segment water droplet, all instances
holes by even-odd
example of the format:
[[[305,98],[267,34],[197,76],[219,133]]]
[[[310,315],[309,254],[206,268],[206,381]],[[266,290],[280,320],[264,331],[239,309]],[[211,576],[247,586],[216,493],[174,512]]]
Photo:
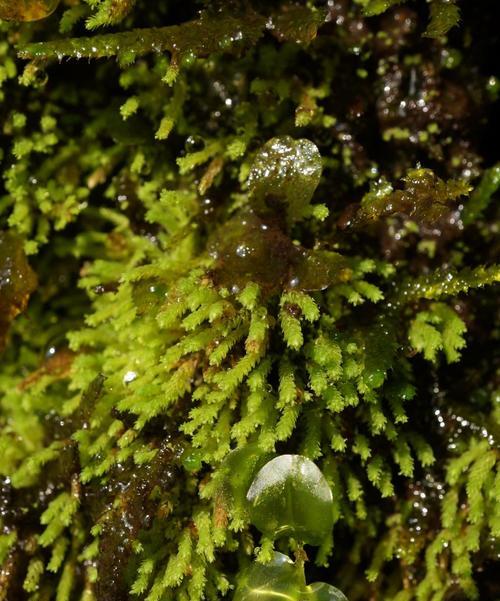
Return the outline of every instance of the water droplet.
[[[185,142],[185,149],[186,153],[192,153],[197,152],[203,149],[205,145],[204,141],[202,137],[197,135],[189,135]]]
[[[127,384],[133,381],[137,378],[137,373],[134,371],[127,371],[124,376],[123,379],[123,383],[126,384]]]

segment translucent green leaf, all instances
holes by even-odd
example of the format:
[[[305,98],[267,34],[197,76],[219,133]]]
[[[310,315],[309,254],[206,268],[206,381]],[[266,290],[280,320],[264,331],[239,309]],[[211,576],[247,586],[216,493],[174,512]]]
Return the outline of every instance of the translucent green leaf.
[[[233,601],[277,601],[279,597],[284,601],[298,600],[305,585],[303,572],[292,561],[287,555],[275,552],[272,560],[266,564],[255,563],[242,573]]]
[[[347,599],[343,593],[338,589],[329,584],[322,582],[317,582],[306,587],[306,594],[303,598],[308,601],[347,601]]]
[[[364,12],[367,16],[371,16],[380,14],[387,10],[390,7],[396,4],[398,4],[403,0],[365,0],[364,5]]]
[[[222,501],[228,508],[235,507],[241,511],[245,511],[246,501],[246,494],[256,473],[269,459],[270,455],[262,450],[257,443],[250,443],[229,453],[224,460],[219,468],[221,476],[221,486],[218,493]]]
[[[276,601],[280,599],[284,601],[348,601],[341,591],[329,584],[322,582],[317,582],[306,586],[303,564],[298,561],[294,563],[288,556],[275,552],[270,562],[265,564],[255,563],[245,570],[240,578],[233,601]]]
[[[251,522],[265,534],[274,538],[289,535],[311,544],[320,544],[333,527],[333,499],[331,490],[323,474],[315,464],[305,457],[298,455],[282,455],[267,463],[257,474],[247,494]]]

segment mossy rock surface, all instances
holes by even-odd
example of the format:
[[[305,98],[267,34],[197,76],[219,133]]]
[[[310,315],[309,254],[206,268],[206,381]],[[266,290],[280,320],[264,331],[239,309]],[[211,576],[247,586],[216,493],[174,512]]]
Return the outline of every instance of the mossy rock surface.
[[[500,599],[497,574],[500,507],[498,380],[498,211],[500,158],[498,154],[500,11],[495,2],[456,0],[197,0],[154,2],[143,0],[0,0],[0,601],[212,601],[255,598],[253,583],[282,564],[270,594],[320,601],[455,601]],[[259,473],[274,462],[292,461],[291,470],[259,487]],[[299,569],[301,584],[289,593]]]

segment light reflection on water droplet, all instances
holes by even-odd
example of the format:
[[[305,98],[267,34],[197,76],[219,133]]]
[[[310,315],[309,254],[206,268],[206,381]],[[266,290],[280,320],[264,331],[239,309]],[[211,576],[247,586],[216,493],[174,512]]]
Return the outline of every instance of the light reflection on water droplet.
[[[134,371],[127,371],[123,377],[123,383],[126,384],[127,384],[133,381],[137,378],[137,373]]]

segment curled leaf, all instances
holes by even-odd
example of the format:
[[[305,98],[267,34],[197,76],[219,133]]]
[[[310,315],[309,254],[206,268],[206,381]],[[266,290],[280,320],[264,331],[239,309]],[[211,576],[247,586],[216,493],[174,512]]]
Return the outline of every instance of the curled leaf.
[[[350,214],[341,218],[340,227],[359,226],[388,216],[397,214],[413,221],[420,225],[431,225],[448,214],[452,207],[452,203],[462,196],[466,196],[470,192],[470,187],[465,181],[457,180],[443,181],[431,169],[411,169],[403,179],[403,189],[393,190],[392,186],[383,180],[373,184],[368,193],[364,195],[359,208],[354,215]]]

